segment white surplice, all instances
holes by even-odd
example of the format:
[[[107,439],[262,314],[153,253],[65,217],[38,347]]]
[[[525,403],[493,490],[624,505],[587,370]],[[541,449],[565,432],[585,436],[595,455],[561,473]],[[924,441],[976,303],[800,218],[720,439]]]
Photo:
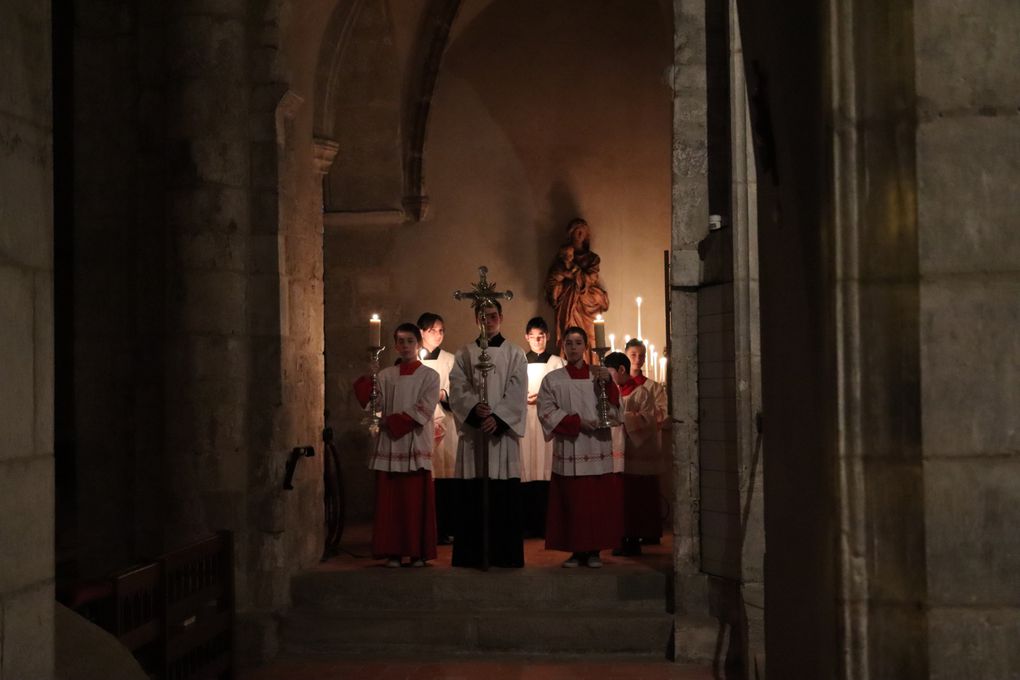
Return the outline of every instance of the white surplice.
[[[624,439],[623,471],[629,474],[651,475],[658,474],[660,462],[658,439],[658,426],[654,393],[649,388],[653,383],[649,381],[642,385],[638,385],[626,397],[621,393],[622,424],[616,427]]]
[[[553,437],[556,426],[568,415],[577,414],[583,422],[597,420],[597,387],[594,380],[590,377],[576,379],[571,377],[567,367],[546,374],[539,391],[538,404],[538,414],[546,437]],[[600,475],[614,472],[614,448],[610,429],[601,429],[591,433],[580,432],[576,438],[555,435],[551,470],[554,474],[566,476]],[[610,419],[618,418],[618,408],[610,403]]]
[[[399,365],[381,369],[378,374],[378,386],[382,401],[382,418],[392,414],[405,413],[418,424],[409,433],[397,439],[391,438],[384,427],[380,427],[369,463],[369,469],[393,472],[413,472],[420,469],[431,470],[434,444],[434,416],[439,397],[439,374],[432,369],[420,364],[410,375],[401,375]]]
[[[487,377],[487,400],[494,414],[510,428],[499,436],[488,436],[488,470],[490,479],[511,479],[521,477],[520,440],[525,431],[527,378],[527,359],[522,349],[504,339],[498,347],[490,346],[487,350],[494,367]],[[482,475],[481,453],[482,431],[468,424],[467,420],[472,410],[480,400],[481,371],[477,367],[481,349],[473,342],[457,351],[450,377],[450,404],[459,425],[460,438],[457,452],[455,477],[467,479],[478,477]]]
[[[548,481],[551,475],[553,440],[546,437],[538,417],[537,403],[527,405],[526,430],[521,442],[522,456],[521,482]],[[558,355],[551,355],[545,363],[528,363],[528,396],[537,395],[544,377],[550,372],[566,365]]]
[[[458,429],[453,413],[444,409],[441,404],[437,404],[435,415],[436,440],[435,449],[433,453],[433,477],[437,479],[454,477],[458,440]],[[449,396],[449,378],[455,359],[453,354],[444,350],[440,349],[438,359],[421,359],[424,365],[436,371],[440,378],[440,390],[446,392]]]

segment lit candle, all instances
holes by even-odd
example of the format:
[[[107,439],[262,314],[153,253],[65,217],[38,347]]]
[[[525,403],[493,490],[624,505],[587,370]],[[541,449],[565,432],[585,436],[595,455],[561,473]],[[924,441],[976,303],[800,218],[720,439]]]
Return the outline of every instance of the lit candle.
[[[659,375],[660,377],[659,382],[667,383],[667,358],[664,356],[659,358]]]
[[[653,350],[649,355],[649,365],[648,365],[650,376],[653,381],[658,381],[657,371],[657,353]]]
[[[604,320],[601,314],[596,316],[594,321],[595,339],[595,347],[600,348],[607,347]]]
[[[369,345],[372,347],[381,347],[381,321],[378,314],[372,314],[372,315],[369,321]]]
[[[624,337],[624,341],[625,345],[630,341],[631,337],[630,335],[625,335]]]
[[[642,338],[641,325],[641,309],[642,299],[640,296],[636,298],[637,310],[637,338],[640,339]]]
[[[647,376],[656,381],[656,376],[655,372],[656,368],[656,363],[655,359],[656,355],[654,345],[649,343],[647,345],[645,371]]]
[[[615,344],[615,334],[609,334],[610,347],[611,351],[615,352],[616,351]]]
[[[422,348],[419,351],[418,355],[420,360],[424,360],[428,355],[428,351],[426,349]]]

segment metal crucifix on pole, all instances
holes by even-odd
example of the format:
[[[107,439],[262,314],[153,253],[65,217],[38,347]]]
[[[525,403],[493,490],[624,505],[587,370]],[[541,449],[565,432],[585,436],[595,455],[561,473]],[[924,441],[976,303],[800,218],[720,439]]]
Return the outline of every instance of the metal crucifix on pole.
[[[488,406],[487,385],[488,376],[494,366],[488,352],[488,339],[480,314],[485,307],[492,306],[497,299],[513,300],[513,291],[497,291],[494,284],[487,281],[487,267],[479,266],[479,283],[472,284],[473,292],[454,291],[453,295],[456,300],[471,300],[480,332],[478,341],[481,351],[477,365],[479,376],[479,400],[481,404]],[[490,550],[489,506],[489,435],[483,430],[479,430],[480,444],[478,449],[481,453],[483,545],[482,549],[482,570],[488,570]]]

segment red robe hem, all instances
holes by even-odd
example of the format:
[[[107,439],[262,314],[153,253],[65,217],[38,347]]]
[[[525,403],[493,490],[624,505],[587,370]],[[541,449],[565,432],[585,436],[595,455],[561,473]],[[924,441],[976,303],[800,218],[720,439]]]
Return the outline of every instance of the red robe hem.
[[[614,548],[618,546],[623,535],[623,494],[622,475],[618,473],[583,476],[565,476],[553,473],[550,480],[545,549],[573,552],[583,552]]]
[[[434,488],[431,471],[419,470],[414,472],[403,473],[376,471],[376,492],[372,542],[372,554],[377,558],[404,556],[429,560],[436,558],[437,535]]]

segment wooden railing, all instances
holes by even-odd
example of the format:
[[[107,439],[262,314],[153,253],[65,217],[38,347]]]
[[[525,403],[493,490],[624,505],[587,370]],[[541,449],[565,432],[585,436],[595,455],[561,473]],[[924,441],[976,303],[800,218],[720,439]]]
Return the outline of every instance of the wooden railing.
[[[150,676],[159,680],[227,680],[233,677],[233,627],[234,607],[232,534],[226,530],[211,537],[165,554],[153,562],[131,568],[102,581],[82,584],[61,594],[61,601],[115,636],[136,658]]]

